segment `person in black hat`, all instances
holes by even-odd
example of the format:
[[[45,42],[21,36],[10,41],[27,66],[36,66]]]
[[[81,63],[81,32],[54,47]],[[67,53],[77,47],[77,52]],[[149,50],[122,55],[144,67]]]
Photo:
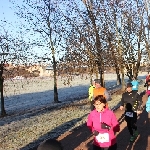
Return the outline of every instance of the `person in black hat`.
[[[130,103],[132,109],[134,113],[136,113],[135,117],[136,116],[138,115],[136,114],[140,114],[142,110],[142,98],[137,92],[137,91],[132,90],[132,83],[127,83],[126,90],[126,92],[122,94],[120,109],[123,110],[125,104],[126,106],[127,102],[129,106]],[[129,131],[131,135],[130,141],[132,142],[134,139],[134,137],[138,135],[138,131],[136,129],[134,133],[133,133]],[[128,121],[127,124],[129,123]],[[126,109],[127,111],[127,108]],[[137,121],[137,118],[136,119]]]
[[[39,145],[37,149],[38,150],[63,150],[62,146],[60,142],[54,139],[49,139],[47,140],[46,140]]]

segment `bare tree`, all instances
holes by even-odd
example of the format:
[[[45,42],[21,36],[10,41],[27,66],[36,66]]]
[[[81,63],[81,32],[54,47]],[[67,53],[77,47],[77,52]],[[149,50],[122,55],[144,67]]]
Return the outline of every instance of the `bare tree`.
[[[1,115],[2,117],[6,115],[7,115],[5,110],[4,101],[4,97],[3,93],[4,87],[4,82],[6,78],[11,78],[13,73],[12,71],[8,70],[7,71],[7,66],[11,65],[10,64],[10,63],[14,63],[16,65],[22,65],[26,63],[27,61],[27,56],[29,52],[29,46],[26,42],[22,40],[20,35],[20,38],[15,38],[15,34],[13,34],[13,37],[5,28],[5,23],[8,23],[1,20],[0,33],[0,60],[1,58],[0,67],[0,83],[1,101]]]
[[[146,52],[146,56],[148,56],[146,60],[148,60],[149,63],[150,57],[150,9],[149,5],[150,7],[150,2],[147,0],[145,0],[144,3],[145,12],[146,12],[143,17],[145,17],[145,21],[146,19],[145,23],[143,23],[144,28],[143,29],[144,36],[145,46]]]
[[[33,0],[30,1],[25,1],[22,6],[17,7],[19,11],[16,11],[16,13],[19,17],[23,18],[30,24],[30,28],[26,27],[29,31],[33,32],[34,36],[39,36],[40,40],[36,38],[36,44],[42,47],[43,51],[43,56],[39,56],[41,59],[41,61],[50,62],[53,64],[54,78],[54,102],[59,103],[57,102],[61,102],[58,100],[57,81],[57,62],[59,60],[55,57],[61,53],[63,42],[62,40],[63,36],[64,27],[63,26],[63,19],[61,14],[57,6],[61,3],[59,1],[51,0],[42,0],[38,2],[36,2]]]
[[[99,72],[101,80],[101,84],[103,85],[104,78],[103,77],[104,71],[106,66],[115,66],[117,75],[117,80],[121,84],[120,71],[122,75],[122,84],[125,84],[124,80],[125,70],[127,70],[126,74],[131,80],[133,76],[137,77],[143,50],[140,44],[143,39],[143,31],[142,20],[138,19],[143,15],[143,11],[139,11],[141,2],[142,1],[137,2],[127,1],[116,1],[112,2],[108,1],[97,1],[83,0],[83,9],[79,8],[75,1],[70,8],[70,12],[75,12],[74,14],[70,14],[64,15],[67,20],[72,26],[71,30],[72,34],[70,37],[70,47],[71,51],[77,50],[82,51],[81,55],[87,58],[88,67],[91,62],[91,57],[93,66],[90,66],[97,68]],[[72,48],[74,45],[74,49]],[[109,60],[112,59],[112,61]]]
[[[23,18],[27,18],[28,22],[32,22],[31,28],[35,31],[41,34],[50,46],[50,52],[52,56],[51,60],[52,60],[55,72],[57,67],[55,56],[57,53],[58,44],[62,36],[64,41],[63,46],[66,52],[64,57],[66,65],[67,65],[69,74],[73,73],[74,69],[77,65],[79,69],[80,67],[87,63],[90,69],[89,70],[91,77],[94,72],[98,71],[100,75],[101,80],[101,84],[104,85],[104,71],[107,66],[114,67],[116,70],[118,83],[121,83],[120,74],[121,72],[122,76],[122,84],[125,84],[124,80],[125,70],[127,70],[126,74],[131,80],[133,76],[137,78],[140,63],[142,56],[143,50],[141,45],[140,45],[144,38],[143,29],[143,17],[141,21],[144,10],[138,11],[142,7],[138,5],[140,5],[142,1],[107,1],[109,0],[101,1],[96,0],[92,1],[88,0],[79,1],[75,1],[69,0],[61,3],[61,5],[58,5],[58,2],[42,0],[39,4],[32,5],[34,4],[31,1],[27,3],[28,8],[24,6],[25,10],[30,7],[30,11],[24,12],[22,11],[17,14],[21,15]],[[31,12],[31,8],[33,9],[35,13]],[[53,81],[58,81],[55,77]],[[63,25],[68,28],[66,30]],[[53,86],[56,87],[57,83]],[[22,14],[27,14],[25,16]],[[60,32],[63,31],[63,34]],[[40,22],[42,25],[41,27]],[[56,96],[57,98],[57,91]]]

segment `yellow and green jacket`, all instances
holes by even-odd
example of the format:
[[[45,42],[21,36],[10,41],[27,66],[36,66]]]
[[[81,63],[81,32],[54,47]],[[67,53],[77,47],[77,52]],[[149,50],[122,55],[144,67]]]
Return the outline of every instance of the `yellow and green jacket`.
[[[88,92],[89,94],[89,100],[92,101],[93,97],[93,91],[95,87],[96,86],[90,85]]]

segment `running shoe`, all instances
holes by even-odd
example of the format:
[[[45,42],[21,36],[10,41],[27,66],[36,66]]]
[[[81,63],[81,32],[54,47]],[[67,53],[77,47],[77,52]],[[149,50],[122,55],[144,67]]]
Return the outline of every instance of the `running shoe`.
[[[134,137],[137,137],[139,134],[137,130],[134,132]]]
[[[135,141],[134,140],[134,136],[131,136],[130,141],[131,142]]]

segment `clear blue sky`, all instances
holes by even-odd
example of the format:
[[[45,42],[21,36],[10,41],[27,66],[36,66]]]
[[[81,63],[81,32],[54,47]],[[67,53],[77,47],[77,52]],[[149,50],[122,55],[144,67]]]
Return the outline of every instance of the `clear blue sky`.
[[[14,15],[12,14],[14,13],[13,10],[11,10],[12,5],[10,1],[12,0],[0,0],[0,19],[4,19],[5,18],[9,20],[13,20]]]
[[[18,15],[15,15],[15,10],[16,12],[15,6],[16,4],[20,6],[23,4],[22,0],[0,0],[0,33],[4,32],[3,31],[3,27],[7,32],[8,30],[8,35],[9,33],[14,36],[13,37],[13,38],[21,36],[20,31],[23,30],[21,31],[25,30],[23,29],[18,28],[23,26],[21,25],[24,24],[28,23],[23,20],[25,19],[21,19],[16,16]],[[34,52],[40,56],[43,55],[43,49],[45,49],[37,46],[32,49]],[[26,34],[26,38],[24,33],[24,40],[29,41],[33,39],[37,39],[35,38],[39,36],[38,35],[30,36]],[[12,1],[15,1],[15,5],[12,4]],[[5,21],[7,22],[4,22]],[[57,59],[57,56],[56,57]]]
[[[17,17],[17,15],[15,15],[15,6],[14,4],[13,6],[12,1],[15,1],[15,4],[19,5],[21,6],[23,2],[21,1],[23,0],[0,0],[0,30],[1,34],[3,32],[3,28],[7,31],[9,32],[12,36],[13,34],[15,39],[15,36],[18,37],[20,36],[20,31],[22,30],[23,32],[23,29],[18,28],[23,26],[21,25],[26,23],[25,22],[24,20]],[[39,53],[41,53],[41,49],[40,49],[37,47],[33,49],[35,50],[35,51]],[[29,38],[24,36],[24,40],[29,40]],[[5,21],[7,22],[4,22]]]
[[[24,20],[18,19],[17,15],[15,14],[16,8],[15,10],[15,5],[13,5],[12,0],[0,0],[0,32],[3,33],[4,29],[9,32],[7,33],[13,35],[14,38],[19,36],[21,35],[19,35],[22,30],[22,33],[24,29],[20,29],[20,27],[21,27],[23,23],[24,25]],[[15,4],[20,5],[22,4],[22,0],[14,0],[15,1]]]
[[[11,0],[0,0],[0,19],[3,23],[3,20],[5,20],[13,25],[15,25],[16,20],[17,22],[17,18],[14,14],[14,12],[13,3],[12,5]],[[17,1],[19,0],[15,0]]]

